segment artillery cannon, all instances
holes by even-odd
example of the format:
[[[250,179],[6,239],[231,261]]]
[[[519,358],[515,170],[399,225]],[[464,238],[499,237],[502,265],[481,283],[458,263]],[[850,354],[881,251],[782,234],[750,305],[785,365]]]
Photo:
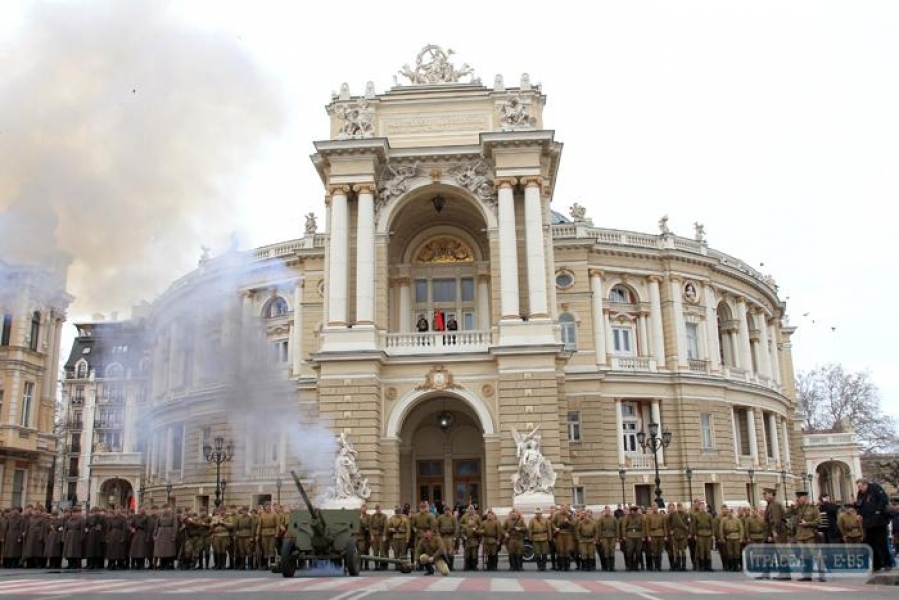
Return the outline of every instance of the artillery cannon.
[[[383,557],[365,556],[357,554],[356,537],[360,530],[360,520],[358,512],[345,509],[321,509],[313,506],[296,472],[290,472],[307,508],[290,511],[286,534],[282,545],[279,563],[273,568],[274,572],[281,572],[284,577],[293,577],[297,569],[301,569],[319,561],[325,561],[342,568],[349,576],[359,576],[362,560],[394,564],[404,573],[411,573],[411,564],[407,561]]]

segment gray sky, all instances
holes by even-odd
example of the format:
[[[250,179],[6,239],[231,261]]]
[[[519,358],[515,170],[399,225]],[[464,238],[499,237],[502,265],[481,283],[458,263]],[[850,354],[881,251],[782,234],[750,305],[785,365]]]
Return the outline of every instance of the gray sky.
[[[794,349],[797,370],[834,360],[854,370],[870,369],[888,413],[899,416],[899,358],[894,339],[899,331],[887,308],[899,292],[886,246],[895,229],[894,203],[899,185],[899,2],[531,2],[373,3],[192,0],[173,4],[155,30],[146,27],[147,14],[166,13],[166,4],[113,2],[51,3],[44,11],[76,12],[111,49],[133,38],[141,39],[132,59],[107,67],[117,83],[98,92],[147,98],[141,110],[152,116],[161,96],[187,102],[190,117],[175,127],[167,113],[151,128],[99,121],[111,137],[129,135],[137,159],[151,165],[148,178],[162,177],[168,186],[142,189],[140,207],[158,206],[177,234],[138,237],[125,265],[107,256],[101,266],[130,283],[114,295],[116,306],[103,305],[84,283],[93,263],[81,259],[72,235],[58,235],[62,248],[75,255],[73,292],[82,300],[72,308],[76,317],[123,307],[142,298],[150,299],[196,263],[201,243],[221,252],[231,231],[237,232],[244,248],[298,237],[305,212],[315,211],[323,224],[323,189],[308,159],[313,141],[328,137],[325,103],[344,80],[358,94],[371,79],[379,92],[392,85],[392,76],[428,42],[452,48],[489,85],[498,72],[513,86],[525,71],[549,96],[543,122],[565,145],[553,208],[566,214],[572,202],[582,203],[597,226],[655,232],[658,218],[667,212],[673,232],[691,237],[693,221],[704,222],[710,245],[775,276],[797,332]],[[163,137],[166,132],[197,140],[195,167],[208,175],[186,183],[166,170],[153,171],[172,148],[156,148],[149,161],[141,154],[145,136]],[[33,2],[5,6],[0,28],[0,67],[23,64],[20,38],[34,33]],[[153,277],[127,277],[139,263]],[[71,91],[77,100],[85,82],[78,80]],[[0,171],[0,193],[11,189]],[[180,34],[171,39],[158,33],[173,30]],[[0,210],[11,202],[0,194]],[[153,210],[140,218],[153,221]]]

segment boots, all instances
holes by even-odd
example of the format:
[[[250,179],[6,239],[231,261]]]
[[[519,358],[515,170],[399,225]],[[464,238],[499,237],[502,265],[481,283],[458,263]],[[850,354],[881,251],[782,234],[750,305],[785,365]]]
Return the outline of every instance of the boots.
[[[547,559],[546,555],[538,555],[537,558],[538,571],[544,572],[546,571]]]
[[[607,558],[607,563],[609,568],[609,572],[615,572],[615,568],[616,558],[613,554],[613,556]]]
[[[434,567],[432,563],[428,563],[424,565],[425,570],[425,574],[426,576],[430,576],[434,575],[435,569],[434,571]]]
[[[654,556],[655,570],[661,573],[662,569],[662,557],[663,556],[659,555],[655,557]]]

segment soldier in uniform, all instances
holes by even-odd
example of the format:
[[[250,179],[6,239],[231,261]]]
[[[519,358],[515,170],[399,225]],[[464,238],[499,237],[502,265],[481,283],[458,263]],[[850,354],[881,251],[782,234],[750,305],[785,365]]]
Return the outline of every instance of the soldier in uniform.
[[[128,526],[131,532],[131,536],[129,552],[131,569],[139,570],[144,568],[145,559],[147,558],[147,544],[146,539],[148,535],[149,527],[149,518],[146,512],[145,506],[141,506],[138,510],[137,514],[131,516],[128,520]]]
[[[93,507],[90,512],[85,524],[86,527],[85,554],[88,569],[103,569],[104,557],[103,541],[105,533],[105,521],[98,507]]]
[[[692,570],[697,571],[701,568],[696,552],[696,540],[692,532],[694,528],[693,523],[694,518],[702,509],[702,502],[698,499],[693,499],[691,504],[690,509],[687,513],[688,523],[688,528],[691,533],[688,538],[688,549]]]
[[[697,564],[698,571],[712,571],[711,548],[714,535],[713,520],[712,515],[701,504],[695,510],[692,516],[691,531],[691,537],[694,541],[694,554],[692,555]]]
[[[406,516],[400,507],[396,506],[393,514],[387,522],[387,536],[395,559],[401,559],[405,557],[408,544],[410,527]],[[399,565],[396,565],[394,569],[399,570]]]
[[[368,555],[370,548],[370,525],[369,527],[370,518],[367,511],[367,506],[364,502],[360,508],[359,530],[355,534],[356,549],[359,555]],[[370,570],[370,562],[366,560],[362,562],[362,570]]]
[[[263,512],[259,515],[256,527],[256,540],[260,547],[261,555],[261,563],[258,568],[266,569],[270,567],[275,555],[274,541],[278,531],[278,518],[276,514],[272,512],[271,503],[266,503]]]
[[[155,505],[151,505],[147,515],[146,532],[144,537],[145,543],[145,556],[148,560],[148,568],[153,569],[157,569],[157,562],[154,549],[154,533],[156,528],[156,524],[159,516],[159,508]]]
[[[486,563],[485,569],[488,571],[496,571],[498,567],[498,559],[499,547],[504,535],[502,524],[497,519],[495,513],[488,509],[485,522],[484,520],[481,525],[483,545]]]
[[[786,527],[786,514],[782,503],[776,499],[776,488],[763,488],[763,496],[767,503],[764,516],[767,543],[787,543],[789,540]],[[777,579],[790,579],[789,570],[789,565],[782,565],[781,574]],[[766,579],[770,577],[770,573],[765,572],[756,579]]]
[[[373,555],[385,558],[389,556],[387,545],[386,528],[387,530],[387,517],[382,511],[380,504],[376,504],[374,513],[370,517],[369,521],[370,541]],[[375,570],[386,570],[388,565],[384,563],[379,562],[375,564]]]
[[[163,505],[162,513],[158,516],[153,534],[154,546],[154,558],[159,560],[158,568],[163,569],[172,569],[174,559],[176,555],[176,543],[178,531],[178,523],[175,516],[168,505]]]
[[[48,568],[55,569],[60,569],[62,560],[62,550],[65,515],[60,519],[58,512],[54,510],[48,517],[46,525],[46,532],[44,544],[44,554]]]
[[[412,548],[417,548],[419,539],[426,528],[430,528],[434,532],[437,528],[436,518],[429,510],[429,505],[428,501],[424,500],[419,503],[419,511],[410,518],[411,528],[411,533],[413,537]],[[416,560],[418,555],[416,550],[412,555]]]
[[[241,570],[245,570],[249,567],[248,562],[249,558],[252,554],[252,543],[256,527],[253,517],[249,513],[248,507],[245,506],[240,508],[239,514],[236,520],[235,537],[235,568]]]
[[[631,505],[629,510],[629,514],[624,516],[621,520],[620,537],[620,542],[624,552],[626,571],[634,571],[638,570],[639,563],[643,548],[643,539],[648,536],[644,521],[644,517],[639,511],[639,507],[635,505]]]
[[[803,574],[799,581],[812,581],[812,572],[815,559],[812,550],[807,546],[814,545],[817,541],[817,532],[821,522],[820,512],[817,507],[808,502],[808,491],[796,491],[796,503],[788,512],[794,523],[794,541],[801,546],[806,546],[802,551]],[[825,581],[823,570],[819,572],[819,581]]]
[[[558,568],[563,571],[570,571],[571,556],[574,551],[574,531],[575,525],[572,521],[569,506],[563,504],[552,519],[553,531],[555,542]]]
[[[480,517],[476,512],[474,506],[469,505],[464,516],[460,519],[460,534],[463,544],[465,565],[463,570],[470,571],[475,571],[478,569],[479,555],[478,557],[481,534],[481,527],[482,521]]]
[[[26,517],[25,522],[26,526],[23,550],[23,557],[28,568],[42,568],[44,560],[44,540],[46,533],[46,517],[44,513],[43,507],[38,505],[37,507],[26,509]]]
[[[449,569],[453,570],[456,545],[456,541],[459,535],[459,525],[452,511],[452,507],[445,505],[443,514],[437,517],[437,530],[443,542],[446,553],[446,559]]]
[[[718,538],[726,547],[727,560],[724,564],[725,571],[739,571],[739,557],[741,550],[741,543],[744,537],[744,531],[742,521],[728,508],[723,505],[721,511],[722,515],[719,526]]]
[[[210,524],[211,541],[213,552],[213,564],[216,571],[225,569],[226,559],[230,546],[232,525],[229,520],[224,507],[220,507],[212,518]]]
[[[860,517],[856,513],[854,505],[848,503],[837,517],[837,526],[844,543],[863,543],[864,539],[864,533]]]
[[[615,556],[616,542],[619,536],[619,520],[614,517],[609,506],[607,504],[603,509],[597,523],[598,534],[596,544],[596,551],[600,559],[601,570],[605,572],[615,572]]]
[[[425,570],[425,575],[433,575],[435,566],[442,576],[449,576],[449,569],[445,561],[445,557],[446,551],[443,545],[443,542],[439,535],[434,535],[431,527],[427,526],[419,533],[415,554],[418,562]]]
[[[578,543],[579,561],[579,570],[584,571],[596,571],[595,558],[595,553],[598,540],[598,528],[591,511],[585,510],[582,517],[577,524],[576,529],[576,535]]]
[[[657,506],[654,504],[649,507],[649,514],[644,517],[646,532],[646,542],[649,547],[649,561],[647,565],[647,570],[662,571],[662,554],[665,543],[668,538],[668,525],[666,515],[660,514]]]
[[[744,523],[746,539],[749,544],[759,544],[765,542],[766,530],[765,522],[758,509],[753,508]]]
[[[549,541],[551,525],[543,516],[541,508],[535,508],[535,515],[528,525],[530,539],[533,545],[535,557],[539,571],[546,571],[546,566],[547,556],[549,549]]]
[[[672,571],[686,571],[686,554],[688,542],[690,535],[690,522],[691,520],[682,503],[677,503],[674,510],[668,514],[668,528],[670,539],[670,545],[672,552],[673,561],[670,566]]]
[[[523,571],[523,566],[524,538],[527,531],[527,526],[520,513],[513,509],[504,523],[504,537],[508,553],[510,566],[510,571]]]
[[[126,552],[126,531],[127,523],[121,508],[115,508],[106,519],[106,533],[105,531],[107,568],[110,570],[126,569],[127,550]]]

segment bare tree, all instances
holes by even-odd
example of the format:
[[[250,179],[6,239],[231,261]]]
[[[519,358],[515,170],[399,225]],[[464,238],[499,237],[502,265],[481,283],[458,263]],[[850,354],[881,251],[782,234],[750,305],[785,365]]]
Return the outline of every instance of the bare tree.
[[[878,388],[871,380],[868,372],[847,372],[841,364],[829,363],[807,372],[800,372],[797,377],[797,403],[799,411],[803,418],[803,430],[807,433],[833,433],[855,431],[866,453],[874,451],[885,452],[896,450],[899,433],[895,419],[882,413]]]

